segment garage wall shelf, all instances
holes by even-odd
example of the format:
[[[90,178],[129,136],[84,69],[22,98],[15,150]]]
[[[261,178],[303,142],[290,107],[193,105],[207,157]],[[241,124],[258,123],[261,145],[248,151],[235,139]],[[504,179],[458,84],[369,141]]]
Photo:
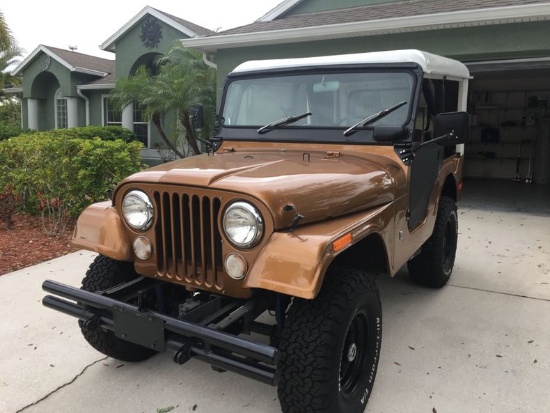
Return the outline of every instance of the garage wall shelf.
[[[508,179],[519,175],[523,177],[532,173],[538,132],[537,121],[546,116],[549,90],[473,90],[469,97],[469,109],[471,118],[470,139],[465,148],[465,175],[473,177],[498,178]]]

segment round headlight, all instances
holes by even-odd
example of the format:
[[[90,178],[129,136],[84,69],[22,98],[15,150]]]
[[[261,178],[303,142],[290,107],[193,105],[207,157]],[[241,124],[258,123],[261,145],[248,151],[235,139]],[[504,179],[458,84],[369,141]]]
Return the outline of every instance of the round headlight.
[[[122,213],[128,225],[137,230],[145,230],[149,228],[153,221],[153,206],[148,196],[144,192],[136,190],[132,190],[125,195],[122,202]]]
[[[252,248],[259,242],[262,236],[264,227],[262,216],[258,210],[252,205],[246,202],[235,202],[229,206],[225,212],[223,219],[223,225],[224,231],[228,239],[236,246],[242,248]]]

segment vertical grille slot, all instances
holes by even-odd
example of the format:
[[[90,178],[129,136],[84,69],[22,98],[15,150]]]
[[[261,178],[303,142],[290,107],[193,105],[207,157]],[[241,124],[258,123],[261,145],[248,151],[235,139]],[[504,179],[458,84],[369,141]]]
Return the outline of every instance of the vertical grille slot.
[[[190,193],[181,194],[167,191],[155,193],[154,197],[159,215],[157,224],[156,237],[158,276],[174,279],[193,285],[219,289],[223,287],[222,270],[222,252],[220,231],[218,227],[218,219],[221,208],[220,198]]]

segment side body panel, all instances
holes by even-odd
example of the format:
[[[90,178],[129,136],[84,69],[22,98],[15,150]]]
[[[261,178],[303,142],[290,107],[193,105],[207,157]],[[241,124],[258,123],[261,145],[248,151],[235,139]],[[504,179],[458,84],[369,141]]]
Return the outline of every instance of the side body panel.
[[[93,204],[85,209],[80,216],[78,220],[73,234],[72,243],[75,247],[93,251],[120,261],[132,261],[134,256],[130,242],[126,230],[116,209],[112,206],[110,201],[107,201]]]

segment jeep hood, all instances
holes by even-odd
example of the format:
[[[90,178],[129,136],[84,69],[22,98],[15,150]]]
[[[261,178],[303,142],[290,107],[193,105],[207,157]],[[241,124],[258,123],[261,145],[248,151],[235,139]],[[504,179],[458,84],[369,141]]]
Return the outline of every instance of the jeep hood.
[[[259,200],[271,211],[276,230],[290,226],[298,213],[304,217],[299,224],[310,223],[359,211],[378,206],[393,201],[394,195],[395,177],[388,171],[401,169],[391,166],[391,161],[384,157],[370,154],[359,156],[348,154],[333,154],[325,152],[272,151],[268,152],[254,151],[239,151],[191,157],[169,163],[140,172],[126,179],[122,184],[142,182],[173,185],[195,186],[246,194]]]

